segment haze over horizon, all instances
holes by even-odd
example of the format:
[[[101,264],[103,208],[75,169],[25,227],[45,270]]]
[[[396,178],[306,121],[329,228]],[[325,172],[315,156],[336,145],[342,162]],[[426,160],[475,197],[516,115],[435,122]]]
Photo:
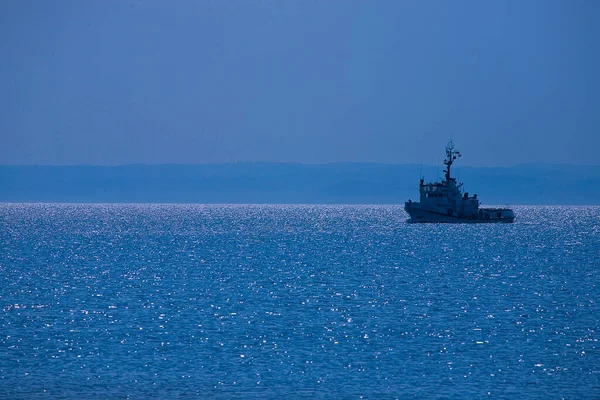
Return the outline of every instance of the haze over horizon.
[[[451,137],[463,154],[462,164],[476,166],[509,166],[527,163],[599,165],[600,87],[599,2],[583,1],[476,2],[472,1],[427,3],[403,1],[353,2],[248,1],[216,2],[178,1],[62,2],[7,1],[0,3],[0,140],[0,165],[64,165],[197,164],[235,162],[297,162],[304,163],[363,162],[436,165],[443,157],[444,146]]]

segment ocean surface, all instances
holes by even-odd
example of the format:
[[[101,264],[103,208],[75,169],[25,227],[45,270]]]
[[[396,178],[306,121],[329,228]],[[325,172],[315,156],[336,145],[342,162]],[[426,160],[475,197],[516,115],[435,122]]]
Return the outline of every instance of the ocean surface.
[[[448,225],[404,223],[407,216],[400,206],[226,205],[138,205],[0,204],[0,399],[73,398],[313,398],[382,399],[427,398],[600,399],[600,207],[515,207],[517,218],[514,224]]]

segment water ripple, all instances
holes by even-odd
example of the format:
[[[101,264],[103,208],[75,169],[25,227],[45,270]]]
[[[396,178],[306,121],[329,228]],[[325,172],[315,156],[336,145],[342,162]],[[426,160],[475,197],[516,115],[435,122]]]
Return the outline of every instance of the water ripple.
[[[396,398],[417,397],[590,398],[600,397],[599,306],[600,207],[518,207],[515,225],[406,225],[406,215],[400,206],[98,205],[0,204],[0,398],[103,398],[107,397],[158,398],[190,396],[228,398],[271,398],[283,396],[298,398]]]

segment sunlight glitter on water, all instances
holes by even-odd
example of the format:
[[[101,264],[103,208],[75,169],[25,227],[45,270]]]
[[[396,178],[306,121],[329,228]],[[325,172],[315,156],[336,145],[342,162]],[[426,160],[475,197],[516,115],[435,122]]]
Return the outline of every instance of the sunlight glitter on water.
[[[399,206],[42,205],[0,204],[0,277],[1,281],[0,392],[4,397],[168,397],[194,395],[229,398],[344,396],[351,397],[483,397],[489,391],[499,397],[538,398],[552,392],[561,397],[593,397],[599,394],[598,330],[600,207],[518,207],[515,225],[406,225],[406,215]]]

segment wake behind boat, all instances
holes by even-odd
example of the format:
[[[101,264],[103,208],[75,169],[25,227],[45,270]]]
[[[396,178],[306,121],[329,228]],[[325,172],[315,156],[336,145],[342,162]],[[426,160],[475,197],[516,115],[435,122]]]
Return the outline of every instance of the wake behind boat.
[[[456,179],[451,177],[450,171],[454,160],[461,156],[460,152],[454,148],[453,142],[451,140],[446,147],[445,171],[445,179],[440,182],[426,183],[422,177],[420,181],[420,202],[414,202],[409,199],[405,204],[405,209],[410,217],[406,222],[457,223],[512,223],[515,218],[514,212],[508,208],[479,208],[479,201],[476,194],[470,197],[468,192],[462,192],[462,183],[457,183]]]

